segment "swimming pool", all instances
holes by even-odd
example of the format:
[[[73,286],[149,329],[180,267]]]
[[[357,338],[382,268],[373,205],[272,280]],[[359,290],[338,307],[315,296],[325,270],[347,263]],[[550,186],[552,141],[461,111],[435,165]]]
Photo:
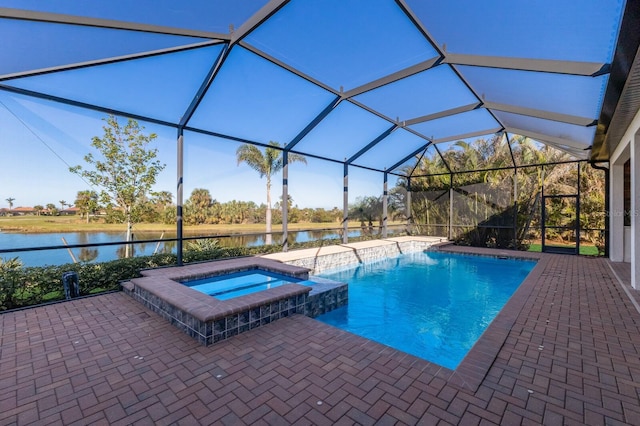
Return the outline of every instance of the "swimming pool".
[[[324,272],[319,276],[349,283],[349,300],[348,305],[318,317],[318,320],[438,364],[454,370],[535,265],[534,261],[497,258],[436,252],[420,252],[402,255],[396,258],[363,264],[355,268]]]
[[[303,281],[293,277],[259,269],[250,269],[252,270],[231,273],[217,276],[180,282],[193,289],[221,300],[226,300],[237,297],[280,286],[289,283],[302,283]]]

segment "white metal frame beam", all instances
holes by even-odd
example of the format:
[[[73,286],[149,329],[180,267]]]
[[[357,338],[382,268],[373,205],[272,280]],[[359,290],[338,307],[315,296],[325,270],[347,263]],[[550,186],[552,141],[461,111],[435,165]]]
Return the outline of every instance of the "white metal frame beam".
[[[343,98],[350,98],[378,88],[383,86],[430,69],[438,65],[440,61],[440,57],[435,57],[406,68],[393,73],[366,84],[347,91],[342,94]]]
[[[0,7],[0,18],[16,19],[43,22],[86,26],[122,30],[137,31],[142,32],[191,37],[210,39],[230,40],[230,35],[214,32],[179,28],[106,19],[95,18],[72,15],[33,11]]]
[[[446,117],[466,112],[471,111],[478,108],[483,105],[479,102],[450,109],[427,115],[404,121],[403,121],[402,125],[409,126]]]
[[[280,10],[290,0],[271,0],[266,4],[237,29],[232,32],[230,41],[232,46],[242,40],[247,35]]]
[[[320,87],[337,96],[343,96],[340,92],[334,89],[314,78],[287,64],[261,50],[244,41],[237,42],[237,44],[242,47],[276,65]]]
[[[14,79],[65,71],[101,65],[121,62],[145,58],[189,50],[207,47],[220,44],[223,42],[221,40],[203,42],[180,46],[132,54],[124,55],[62,65],[8,74],[0,75],[0,81],[4,81]]]
[[[477,131],[471,132],[463,134],[455,135],[433,140],[433,143],[437,145],[438,144],[447,142],[467,139],[467,138],[483,136],[497,133],[506,129],[499,127],[488,129]]]
[[[549,73],[566,74],[584,76],[596,76],[608,73],[611,65],[603,63],[552,60],[542,59],[518,58],[490,56],[447,53],[442,62],[454,65],[464,65],[515,70],[545,72]]]
[[[549,120],[559,122],[586,127],[589,126],[595,125],[597,120],[590,118],[558,113],[530,108],[503,104],[491,102],[485,102],[484,107],[490,110],[494,110],[511,113]]]
[[[528,137],[537,141],[554,145],[555,146],[564,146],[569,148],[573,148],[579,150],[584,150],[590,148],[590,146],[586,146],[584,143],[568,139],[561,138],[540,133],[533,131],[527,130],[511,127],[506,127],[506,131],[510,133]]]

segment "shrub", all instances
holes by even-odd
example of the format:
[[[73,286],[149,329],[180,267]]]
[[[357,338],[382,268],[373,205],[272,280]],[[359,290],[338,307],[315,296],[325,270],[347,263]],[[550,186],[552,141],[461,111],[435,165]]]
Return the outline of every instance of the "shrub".
[[[0,257],[0,311],[25,307],[43,303],[61,300],[65,298],[62,282],[62,275],[66,272],[77,272],[79,280],[80,294],[87,295],[120,289],[120,282],[141,276],[140,270],[176,265],[177,259],[176,254],[156,254],[154,255],[120,259],[101,263],[73,263],[60,265],[37,267],[23,267],[18,258],[5,260]],[[186,249],[183,254],[183,263],[193,263],[218,259],[258,255],[279,252],[282,248],[278,245],[269,245],[250,247],[220,247],[214,239],[206,243],[185,244]],[[326,245],[341,244],[341,239],[319,240],[291,244],[289,249],[299,249],[316,247]],[[376,238],[376,236],[349,238],[353,242]]]

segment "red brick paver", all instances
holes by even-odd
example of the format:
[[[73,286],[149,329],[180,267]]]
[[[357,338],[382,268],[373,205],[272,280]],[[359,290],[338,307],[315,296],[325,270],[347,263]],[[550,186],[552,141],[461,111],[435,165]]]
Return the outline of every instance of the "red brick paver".
[[[474,424],[640,424],[640,316],[617,281],[606,260],[556,255],[544,257],[534,285],[528,294],[492,364],[475,390],[459,385],[450,371],[299,315],[276,322],[207,348],[202,346],[122,293],[116,293],[0,315],[0,424]]]

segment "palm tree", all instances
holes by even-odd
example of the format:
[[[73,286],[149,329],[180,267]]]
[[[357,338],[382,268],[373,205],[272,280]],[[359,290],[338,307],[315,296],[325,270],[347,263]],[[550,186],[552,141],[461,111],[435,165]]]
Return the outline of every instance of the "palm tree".
[[[15,201],[15,198],[10,197],[5,200],[8,202],[9,206],[9,210],[12,210],[13,206],[13,201]]]
[[[64,209],[67,204],[66,200],[60,200],[59,202],[61,206],[61,210],[65,210]]]
[[[278,142],[270,141],[269,146],[265,148],[264,153],[254,145],[246,144],[241,145],[236,152],[238,166],[244,162],[260,174],[260,178],[266,177],[267,200],[266,215],[266,235],[265,244],[271,244],[271,223],[272,219],[271,210],[271,176],[283,169],[282,151]],[[288,163],[298,162],[307,163],[304,156],[298,154],[288,153]]]
[[[44,210],[44,207],[41,205],[35,205],[34,208],[35,211],[37,216],[40,216],[42,211]]]

